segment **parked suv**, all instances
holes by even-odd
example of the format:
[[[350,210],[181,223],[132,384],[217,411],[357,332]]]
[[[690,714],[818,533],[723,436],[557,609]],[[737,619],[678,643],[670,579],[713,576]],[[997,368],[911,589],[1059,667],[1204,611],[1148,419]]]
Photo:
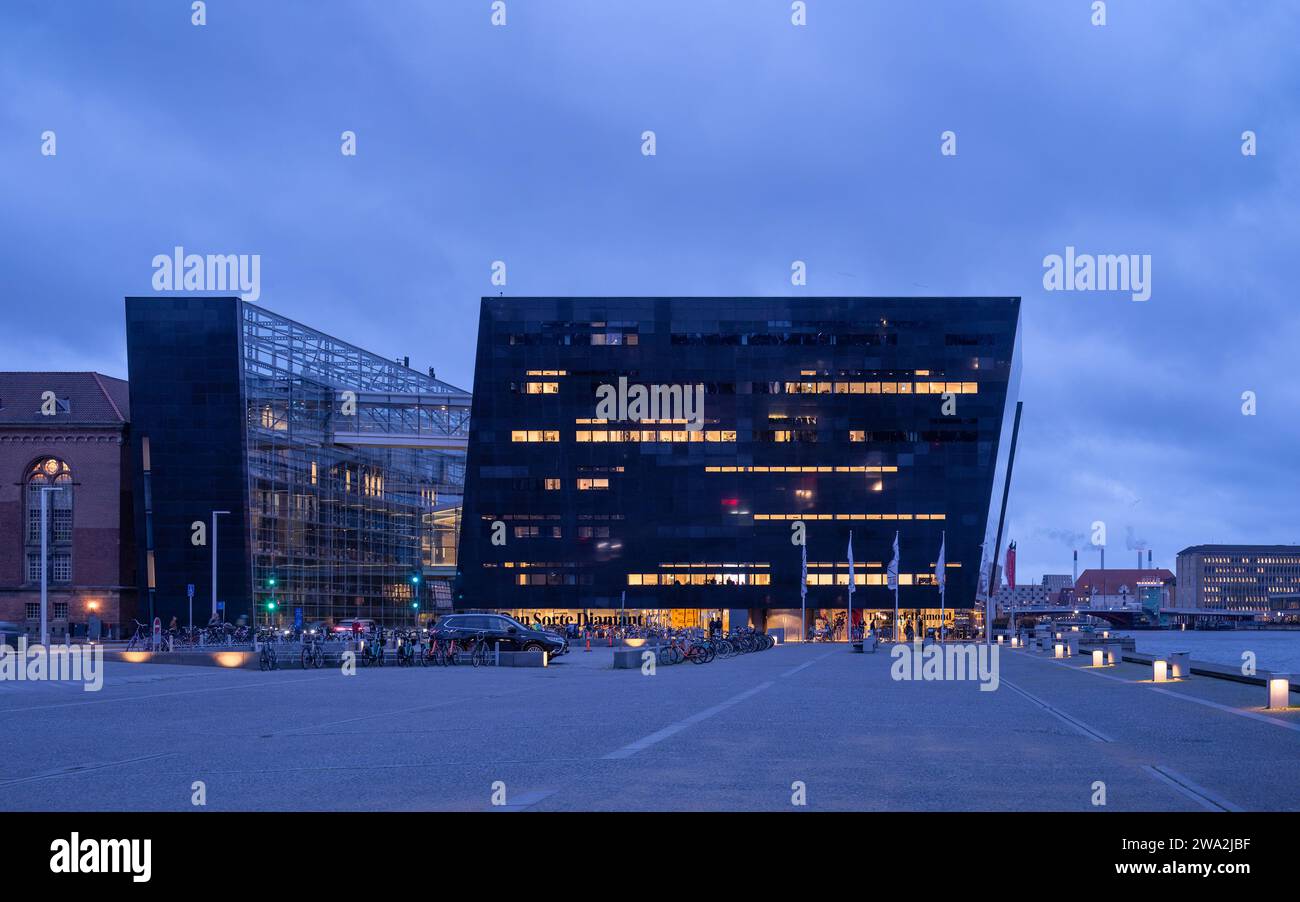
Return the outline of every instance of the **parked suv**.
[[[433,636],[467,641],[483,633],[489,643],[500,642],[502,651],[547,651],[552,658],[568,651],[567,640],[552,633],[529,628],[508,616],[496,614],[451,614],[440,619],[432,631]]]

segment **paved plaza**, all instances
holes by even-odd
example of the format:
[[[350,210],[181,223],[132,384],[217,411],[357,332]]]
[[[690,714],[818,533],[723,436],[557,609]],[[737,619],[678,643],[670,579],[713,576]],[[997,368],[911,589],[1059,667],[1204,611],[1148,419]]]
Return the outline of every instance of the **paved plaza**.
[[[889,650],[855,656],[842,645],[786,646],[705,665],[660,666],[654,676],[611,668],[611,650],[575,651],[545,669],[401,668],[269,672],[147,664],[107,663],[103,691],[91,693],[74,684],[0,683],[5,754],[0,757],[0,810],[190,810],[195,780],[204,782],[208,810],[491,810],[494,784],[504,784],[504,810],[794,810],[792,783],[806,786],[806,810],[1094,810],[1095,782],[1105,783],[1106,810],[1300,810],[1300,711],[1263,712],[1264,688],[1199,677],[1158,687],[1146,682],[1150,669],[1127,663],[1102,671],[1003,649],[1000,688],[983,693],[976,682],[898,682],[891,679]]]

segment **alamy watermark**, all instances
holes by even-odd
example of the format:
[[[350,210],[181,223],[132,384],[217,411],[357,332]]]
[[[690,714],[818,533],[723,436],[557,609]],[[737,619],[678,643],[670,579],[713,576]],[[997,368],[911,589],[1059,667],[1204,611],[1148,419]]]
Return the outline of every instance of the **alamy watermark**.
[[[980,691],[995,691],[1000,683],[1000,669],[999,646],[980,643],[916,644],[895,644],[890,653],[893,660],[890,675],[896,681],[978,681]]]
[[[629,385],[626,377],[619,377],[617,386],[603,383],[597,387],[596,417],[610,421],[685,421],[687,431],[697,432],[703,429],[704,384],[686,385],[677,384]]]
[[[47,647],[38,643],[28,647],[26,636],[18,637],[16,649],[10,647],[7,642],[0,643],[0,682],[82,682],[84,692],[100,691],[103,685],[103,647],[99,645],[54,645]]]
[[[1067,246],[1064,255],[1050,254],[1043,258],[1044,273],[1042,283],[1046,291],[1129,291],[1134,302],[1147,301],[1151,296],[1151,254],[1094,255],[1090,254],[1077,254],[1074,246]]]
[[[237,291],[242,300],[252,302],[260,298],[260,254],[205,255],[187,254],[182,246],[176,246],[172,255],[159,254],[154,257],[151,264],[153,269],[152,286],[155,291],[220,292]]]

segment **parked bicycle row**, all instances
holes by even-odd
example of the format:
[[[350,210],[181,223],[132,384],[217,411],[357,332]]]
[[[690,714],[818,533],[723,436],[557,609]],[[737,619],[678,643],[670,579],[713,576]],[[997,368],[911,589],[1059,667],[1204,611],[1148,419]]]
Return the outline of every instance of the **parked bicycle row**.
[[[568,642],[563,636],[546,631],[530,629],[503,615],[456,615],[446,616],[430,629],[413,628],[388,630],[378,626],[364,633],[346,633],[342,642],[331,632],[286,630],[258,632],[262,669],[278,669],[281,661],[296,660],[303,668],[340,664],[346,651],[355,652],[357,666],[452,666],[463,664],[478,666],[495,662],[497,652],[544,652],[553,658],[569,652]]]
[[[669,631],[657,652],[658,663],[668,665],[689,661],[698,664],[711,663],[716,657],[729,658],[738,655],[767,650],[775,646],[775,641],[768,635],[750,630],[736,630],[729,634],[708,636],[697,630]]]

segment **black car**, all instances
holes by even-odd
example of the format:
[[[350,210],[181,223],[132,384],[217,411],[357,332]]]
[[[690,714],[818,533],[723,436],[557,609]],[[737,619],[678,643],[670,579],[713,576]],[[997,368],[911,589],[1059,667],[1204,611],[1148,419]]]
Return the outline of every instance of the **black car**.
[[[549,632],[529,628],[510,617],[498,614],[454,614],[443,617],[433,629],[432,635],[442,639],[453,638],[459,641],[469,641],[482,634],[491,643],[499,642],[502,651],[547,651],[552,658],[568,651],[568,643],[564,638]]]

